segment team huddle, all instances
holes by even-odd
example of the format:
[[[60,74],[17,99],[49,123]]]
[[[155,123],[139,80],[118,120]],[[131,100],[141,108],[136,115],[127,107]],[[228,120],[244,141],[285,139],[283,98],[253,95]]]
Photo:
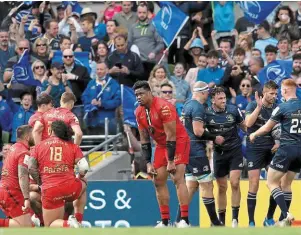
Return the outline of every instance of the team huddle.
[[[20,126],[17,130],[17,142],[10,149],[4,161],[0,186],[0,207],[7,217],[7,219],[0,219],[0,227],[30,227],[35,226],[68,227],[79,228],[82,222],[84,209],[86,202],[86,191],[87,183],[85,175],[89,168],[89,164],[78,146],[81,141],[82,134],[77,117],[71,111],[76,100],[75,96],[71,93],[65,92],[61,98],[61,108],[52,108],[53,101],[52,97],[44,93],[39,96],[37,100],[38,110],[31,118],[28,125]],[[75,165],[79,167],[76,175],[74,169]],[[75,135],[74,144],[71,136]]]
[[[301,164],[301,101],[297,99],[296,92],[297,84],[291,79],[286,79],[282,83],[280,88],[272,81],[268,81],[264,86],[261,97],[255,92],[255,100],[249,103],[244,114],[235,106],[227,104],[225,90],[220,87],[213,88],[210,92],[212,104],[208,106],[209,88],[205,82],[196,82],[193,88],[192,99],[185,103],[180,119],[177,115],[175,108],[171,103],[157,97],[153,97],[148,82],[138,81],[133,88],[140,106],[136,110],[136,115],[140,136],[143,156],[146,160],[148,173],[153,176],[162,221],[156,227],[160,228],[171,226],[169,208],[169,194],[166,182],[169,174],[175,185],[179,202],[178,216],[175,225],[179,228],[189,227],[188,208],[193,195],[199,189],[211,221],[212,226],[225,226],[227,200],[226,196],[228,179],[230,183],[232,192],[232,227],[237,227],[239,222],[239,211],[241,198],[240,185],[240,176],[244,165],[242,149],[242,141],[239,135],[240,131],[247,132],[246,156],[249,179],[249,190],[247,198],[249,221],[249,227],[255,227],[254,215],[261,168],[267,168],[267,184],[271,193],[269,209],[263,222],[264,226],[290,226],[294,218],[289,209],[292,197],[291,185],[296,173],[300,172]],[[213,141],[214,145],[213,162],[213,172],[211,171],[209,161],[206,155],[206,141]],[[217,212],[216,209],[212,181],[215,177],[218,188]],[[281,216],[275,225],[274,214],[277,204],[281,211]],[[276,105],[276,99],[280,89],[283,103]],[[152,162],[152,140],[156,148]]]

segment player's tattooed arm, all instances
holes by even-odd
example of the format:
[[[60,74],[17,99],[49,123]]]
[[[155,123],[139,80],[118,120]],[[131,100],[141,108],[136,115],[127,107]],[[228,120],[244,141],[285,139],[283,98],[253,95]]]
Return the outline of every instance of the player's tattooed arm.
[[[25,199],[29,199],[29,173],[27,167],[26,167],[22,165],[18,165],[18,172],[19,184],[22,192]]]
[[[140,138],[141,144],[150,143],[150,137],[147,129],[139,129]]]
[[[41,181],[40,176],[38,169],[38,164],[36,159],[32,157],[29,160],[28,169],[29,167],[29,173],[32,177],[35,182],[39,185],[41,185]]]

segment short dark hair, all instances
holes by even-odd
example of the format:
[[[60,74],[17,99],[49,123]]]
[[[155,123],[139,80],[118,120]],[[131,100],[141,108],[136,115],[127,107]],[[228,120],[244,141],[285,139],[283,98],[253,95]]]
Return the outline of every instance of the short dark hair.
[[[254,52],[252,51],[257,51],[261,54],[259,55],[263,54],[260,52],[262,51],[257,48],[252,48],[253,49],[250,51]]]
[[[268,81],[264,84],[264,88],[269,89],[278,89],[279,87],[274,81],[270,80]]]
[[[60,37],[59,45],[60,44],[62,44],[64,40],[68,40],[71,41],[71,38],[67,36],[64,35]]]
[[[272,45],[268,45],[267,47],[266,45],[265,52],[266,53],[273,53],[277,54],[278,50],[278,48]]]
[[[49,29],[50,28],[50,24],[54,22],[58,23],[59,22],[55,19],[51,19],[49,20],[44,23],[44,27],[45,29]]]
[[[25,97],[23,96],[30,95],[33,99],[33,96],[30,92],[27,91],[23,92],[20,96],[20,100],[21,100]]]
[[[9,30],[9,29],[4,27],[0,27],[0,32],[7,32],[8,34]]]
[[[244,57],[246,53],[244,49],[240,47],[239,47],[235,49],[233,53],[234,57],[236,55],[244,55]]]
[[[119,25],[117,21],[115,20],[111,19],[106,22],[106,23],[110,22],[114,22],[115,26],[118,27]]]
[[[21,125],[23,126],[19,126],[16,131],[17,133],[17,139],[19,139],[23,140],[26,135],[32,131],[32,127],[28,125]]]
[[[71,127],[67,125],[64,121],[58,120],[53,122],[52,121],[51,128],[53,132],[54,132],[55,136],[63,140],[67,141],[71,141],[74,133]]]
[[[169,83],[163,83],[160,87],[161,89],[166,86],[167,86],[173,89],[172,85]]]
[[[219,44],[219,46],[222,42],[229,43],[230,44],[230,48],[232,48],[232,43],[231,39],[227,38],[222,38]]]
[[[258,63],[261,68],[265,67],[264,66],[264,61],[262,57],[252,57],[251,59],[255,61],[257,63]]]
[[[53,103],[53,99],[52,96],[51,96],[48,94],[44,92],[45,93],[40,94],[37,98],[36,103],[38,107],[42,106],[43,104],[48,105],[48,104]]]
[[[126,43],[127,39],[127,35],[123,34],[119,34],[115,36],[113,40],[114,40],[114,43],[116,39],[120,39],[121,38],[125,40]]]
[[[207,55],[208,57],[206,58],[219,58],[219,54],[218,51],[214,50],[210,50]]]
[[[138,81],[134,84],[133,89],[134,91],[138,89],[142,88],[146,90],[151,91],[151,89],[149,83],[146,81]]]
[[[216,87],[212,89],[210,93],[211,97],[213,98],[217,95],[221,93],[225,93],[225,91],[223,87]]]
[[[296,60],[301,60],[301,54],[297,53],[299,54],[294,54],[292,58],[294,62],[295,59]]]

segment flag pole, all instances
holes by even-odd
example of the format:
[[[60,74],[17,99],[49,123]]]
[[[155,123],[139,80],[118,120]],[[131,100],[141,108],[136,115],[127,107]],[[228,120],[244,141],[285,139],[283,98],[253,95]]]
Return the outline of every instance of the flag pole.
[[[160,65],[169,49],[178,35],[179,33],[182,29],[188,20],[189,18],[188,15],[182,23],[174,37],[170,44],[168,45],[167,49],[164,50],[163,54],[158,63],[158,65]]]

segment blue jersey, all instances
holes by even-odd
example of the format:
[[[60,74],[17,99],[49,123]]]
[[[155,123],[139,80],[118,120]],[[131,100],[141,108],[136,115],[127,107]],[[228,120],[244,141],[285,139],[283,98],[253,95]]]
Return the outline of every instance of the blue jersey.
[[[209,131],[211,133],[215,135],[220,135],[224,137],[225,141],[222,145],[215,145],[215,149],[222,151],[227,151],[237,147],[241,146],[241,140],[238,133],[237,125],[244,121],[241,111],[236,106],[232,105],[226,105],[225,111],[220,112],[216,112],[213,107],[209,107],[206,111],[206,115],[205,119],[206,127]]]
[[[181,120],[189,136],[191,141],[190,150],[190,157],[206,157],[206,141],[200,140],[200,138],[195,135],[193,129],[193,121],[199,122],[203,122],[204,124],[205,116],[205,110],[203,105],[196,100],[192,99],[192,100],[187,101],[184,106],[182,112]]]
[[[281,135],[280,140],[281,146],[288,145],[300,145],[301,143],[301,101],[297,99],[290,99],[290,100],[284,103],[282,103],[277,107],[274,110],[270,119],[273,121],[281,124]]]
[[[249,135],[254,132],[255,132],[267,122],[270,118],[273,111],[276,107],[278,105],[274,104],[273,104],[271,108],[270,108],[263,106],[262,107],[260,112],[255,122],[251,127],[247,129],[247,134]],[[269,134],[256,138],[254,144],[259,144],[264,147],[266,147],[262,145],[272,145],[274,144],[274,140],[271,135],[270,132]],[[251,101],[253,102],[249,103],[246,109],[246,116],[251,114],[256,109],[257,105],[256,101]]]

